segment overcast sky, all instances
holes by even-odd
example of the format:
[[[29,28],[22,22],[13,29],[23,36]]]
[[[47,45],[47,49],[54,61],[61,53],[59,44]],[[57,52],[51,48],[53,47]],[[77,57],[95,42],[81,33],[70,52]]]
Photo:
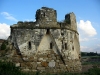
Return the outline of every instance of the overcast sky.
[[[35,21],[35,14],[37,9],[39,9],[44,6],[48,7],[53,8],[56,10],[57,10],[57,20],[60,21],[64,20],[65,14],[66,14],[70,12],[74,12],[76,16],[78,30],[80,39],[80,43],[81,51],[90,52],[99,52],[100,54],[100,0],[0,0],[0,39],[7,39],[7,38],[10,34],[10,25],[16,24],[19,21]]]

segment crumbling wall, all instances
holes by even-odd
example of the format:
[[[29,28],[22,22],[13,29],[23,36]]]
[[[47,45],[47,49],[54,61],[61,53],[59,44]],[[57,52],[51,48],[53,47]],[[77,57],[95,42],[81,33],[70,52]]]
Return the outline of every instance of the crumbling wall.
[[[69,25],[70,23],[70,29],[77,31],[77,27],[76,18],[75,14],[72,12],[70,13],[65,15],[65,23],[66,21]]]
[[[56,10],[55,10],[51,8],[42,7],[42,8],[37,10],[36,13],[36,20],[37,24],[41,25],[39,26],[42,27],[55,27],[57,24],[57,15]]]
[[[12,39],[11,37],[11,42],[14,44],[15,48],[20,50],[22,54],[23,55],[27,55],[25,56],[29,55],[33,55],[33,53],[35,53],[39,45],[40,41],[43,36],[45,32],[44,29],[33,29],[35,30],[29,29],[13,29],[13,31],[11,35]],[[30,45],[31,48],[29,48]]]
[[[77,72],[81,71],[80,53],[79,35],[77,31],[76,19],[74,13],[70,13],[66,15],[65,16],[65,21],[63,22],[57,22],[57,15],[56,10],[52,9],[53,8],[42,7],[42,8],[37,10],[36,13],[36,22],[23,22],[19,21],[18,23],[11,26],[11,33],[9,41],[10,41],[15,48],[14,52],[12,54],[12,61],[17,64],[16,65],[21,67],[22,70],[27,71],[31,70],[32,71],[40,71],[55,72],[68,71],[73,72]],[[16,54],[17,51],[21,52],[20,53],[20,55]]]

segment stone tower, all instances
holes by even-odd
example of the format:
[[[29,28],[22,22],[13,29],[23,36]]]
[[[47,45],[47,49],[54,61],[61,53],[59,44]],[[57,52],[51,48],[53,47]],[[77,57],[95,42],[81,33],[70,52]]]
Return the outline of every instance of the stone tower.
[[[77,30],[77,26],[75,14],[72,12],[70,13],[65,15],[65,21],[69,23],[70,23],[71,27],[71,29],[78,31]]]
[[[80,52],[79,35],[77,31],[76,19],[74,13],[70,13],[65,15],[65,21],[63,22],[57,22],[57,15],[56,10],[55,10],[51,8],[46,7],[42,7],[42,8],[37,10],[36,13],[36,21],[34,22],[25,22],[19,21],[18,23],[11,26],[11,33],[8,39],[10,45],[12,45],[13,46],[9,48],[13,51],[11,51],[11,57],[10,57],[12,62],[13,62],[18,66],[20,66],[22,70],[27,71],[38,71],[55,72],[60,72],[64,71],[75,72],[81,72]]]
[[[43,26],[50,27],[52,23],[52,27],[53,26],[57,24],[57,17],[56,10],[54,10],[51,8],[42,7],[42,8],[37,10],[36,13],[36,22],[39,23],[40,27]]]

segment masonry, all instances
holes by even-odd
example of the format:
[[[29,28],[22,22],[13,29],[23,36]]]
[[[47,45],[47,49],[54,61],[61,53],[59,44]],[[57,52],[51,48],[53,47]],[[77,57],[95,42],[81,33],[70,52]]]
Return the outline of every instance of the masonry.
[[[42,71],[51,72],[60,72],[64,71],[75,72],[79,72],[81,71],[80,52],[79,35],[77,29],[76,18],[74,13],[72,12],[65,15],[65,18],[63,22],[57,22],[57,12],[53,8],[43,7],[42,8],[37,10],[36,13],[36,21],[34,22],[24,22],[20,21],[16,23],[18,24],[14,24],[10,26],[11,30],[11,31],[10,35],[8,39],[9,45],[9,49],[11,50],[9,58],[11,58],[10,60],[16,64],[16,66],[18,66],[24,71],[39,71],[44,72]]]

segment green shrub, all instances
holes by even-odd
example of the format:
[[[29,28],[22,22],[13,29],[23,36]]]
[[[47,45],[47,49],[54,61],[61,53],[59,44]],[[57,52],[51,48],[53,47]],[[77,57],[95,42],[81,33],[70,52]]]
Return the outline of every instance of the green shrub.
[[[87,75],[100,75],[100,68],[95,67],[94,68],[87,70],[89,71],[83,74]]]
[[[6,44],[4,43],[2,43],[1,48],[1,50],[5,50],[6,48]]]
[[[0,75],[28,75],[26,72],[26,74],[22,72],[21,72],[19,67],[15,67],[15,65],[13,63],[9,62],[1,62],[0,60]]]

